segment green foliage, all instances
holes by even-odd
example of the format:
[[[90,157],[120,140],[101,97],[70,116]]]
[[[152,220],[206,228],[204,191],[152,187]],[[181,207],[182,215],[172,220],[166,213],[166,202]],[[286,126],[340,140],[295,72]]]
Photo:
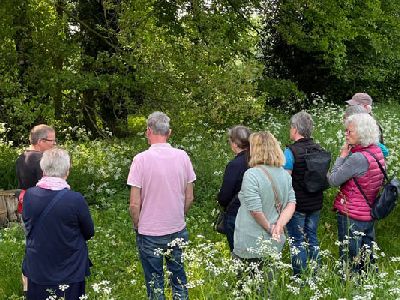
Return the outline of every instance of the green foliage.
[[[119,136],[127,136],[127,115],[132,114],[146,114],[152,110],[164,110],[185,119],[184,113],[189,107],[192,115],[208,118],[209,123],[222,126],[260,115],[263,103],[256,97],[255,78],[259,77],[262,66],[255,57],[258,38],[250,21],[251,9],[244,1],[206,3],[193,1],[193,8],[183,1],[107,1],[95,2],[75,1],[28,0],[14,7],[11,1],[2,1],[0,5],[0,16],[4,23],[0,33],[1,41],[0,74],[0,115],[12,129],[7,136],[17,143],[22,143],[27,130],[37,123],[59,124],[63,127],[84,127],[91,132],[93,137],[104,136],[107,128]]]
[[[139,116],[129,115],[127,124],[128,128],[131,133],[136,134],[143,133],[147,125],[146,121],[147,121],[146,117],[142,116]]]
[[[299,90],[295,83],[289,80],[268,78],[269,77],[265,77],[259,80],[259,91],[263,93],[263,94],[266,99],[266,105],[274,106],[281,105],[286,105],[290,103],[290,107],[294,110],[298,110],[299,108],[303,107],[307,98],[305,94]]]
[[[265,15],[265,34],[262,47],[265,58],[266,75],[275,78],[281,78],[290,80],[296,83],[300,90],[308,94],[316,93],[336,100],[343,99],[358,91],[367,91],[381,101],[385,97],[398,97],[398,91],[393,89],[393,78],[398,78],[398,66],[400,61],[398,40],[400,33],[399,16],[396,12],[399,8],[399,2],[395,0],[391,1],[297,1],[270,1],[273,9]]]
[[[0,242],[2,250],[0,253],[0,266],[6,276],[0,276],[0,295],[1,299],[20,299],[22,293],[21,280],[21,270],[22,258],[24,254],[24,247],[21,242],[25,239],[23,231],[20,226],[11,226],[13,227],[2,229],[0,231]]]
[[[383,1],[281,1],[233,0],[203,1],[113,0],[101,1],[5,0],[0,2],[0,17],[2,24],[0,32],[0,117],[12,130],[6,135],[17,144],[23,143],[27,131],[34,125],[45,122],[63,127],[84,127],[91,132],[91,138],[107,136],[107,130],[120,137],[128,136],[128,115],[145,115],[154,110],[164,110],[176,116],[182,122],[195,120],[199,116],[211,126],[222,128],[261,116],[265,103],[275,105],[291,103],[297,108],[312,103],[316,94],[339,102],[357,91],[368,91],[379,103],[397,97],[399,84],[398,71],[400,64],[399,48],[400,26],[397,0]]]

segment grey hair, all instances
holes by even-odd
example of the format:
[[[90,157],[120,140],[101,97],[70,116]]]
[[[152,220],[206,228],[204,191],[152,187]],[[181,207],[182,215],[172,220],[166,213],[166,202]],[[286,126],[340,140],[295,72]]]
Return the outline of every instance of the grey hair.
[[[60,148],[56,147],[49,150],[44,151],[42,158],[40,162],[40,166],[45,176],[58,177],[62,178],[67,176],[70,168],[71,163],[70,161],[70,157],[67,151]]]
[[[305,111],[300,111],[291,117],[290,122],[290,126],[297,129],[299,134],[304,137],[306,138],[310,138],[313,131],[313,121],[311,115],[309,114]]]
[[[346,129],[350,124],[353,124],[356,133],[358,137],[358,141],[362,146],[366,147],[372,144],[379,144],[379,128],[375,119],[368,114],[362,113],[360,114],[354,114],[347,118],[345,122]]]
[[[359,114],[368,113],[367,109],[360,105],[353,105],[351,106],[347,106],[347,107],[345,111],[344,118],[346,119],[350,116],[355,114]]]
[[[163,112],[156,111],[149,115],[148,119],[147,120],[147,127],[151,129],[152,129],[153,133],[157,135],[163,135],[165,136],[169,134],[170,125],[169,127],[170,118]]]
[[[55,132],[55,130],[51,127],[47,125],[43,124],[41,124],[32,128],[32,129],[30,132],[29,140],[32,145],[36,145],[41,139],[46,139],[49,133],[51,132]]]
[[[240,125],[236,125],[228,130],[228,136],[231,142],[235,143],[240,149],[248,149],[249,147],[249,137],[251,133],[251,131],[248,127]]]

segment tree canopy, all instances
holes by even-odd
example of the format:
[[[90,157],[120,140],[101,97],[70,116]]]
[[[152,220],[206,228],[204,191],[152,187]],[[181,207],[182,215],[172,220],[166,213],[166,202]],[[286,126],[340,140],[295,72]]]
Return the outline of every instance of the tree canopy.
[[[275,0],[256,1],[252,0],[169,0],[3,0],[0,4],[0,103],[1,122],[7,123],[9,138],[22,142],[28,128],[43,121],[58,127],[83,126],[95,136],[103,136],[107,130],[119,136],[128,135],[128,116],[143,114],[155,109],[163,110],[174,115],[181,124],[200,116],[215,127],[224,127],[251,118],[257,118],[268,106],[288,103],[306,105],[317,95],[335,101],[342,101],[355,92],[366,91],[379,101],[398,98],[400,51],[398,41],[400,29],[398,0],[377,1]]]

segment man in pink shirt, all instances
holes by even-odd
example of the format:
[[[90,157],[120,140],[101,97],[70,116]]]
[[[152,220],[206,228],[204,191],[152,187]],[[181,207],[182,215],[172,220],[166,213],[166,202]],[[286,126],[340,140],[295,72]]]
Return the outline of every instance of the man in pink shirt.
[[[147,292],[149,299],[165,299],[164,290],[163,257],[166,257],[166,265],[169,272],[173,295],[173,299],[188,299],[188,293],[186,285],[187,281],[182,259],[182,245],[188,241],[188,233],[186,229],[185,216],[193,201],[193,183],[196,178],[191,162],[185,151],[172,147],[167,141],[171,133],[169,126],[169,117],[161,112],[154,112],[148,117],[147,124],[146,136],[150,145],[149,149],[138,154],[134,157],[126,183],[131,186],[130,203],[130,213],[136,234],[136,241],[145,277]]]

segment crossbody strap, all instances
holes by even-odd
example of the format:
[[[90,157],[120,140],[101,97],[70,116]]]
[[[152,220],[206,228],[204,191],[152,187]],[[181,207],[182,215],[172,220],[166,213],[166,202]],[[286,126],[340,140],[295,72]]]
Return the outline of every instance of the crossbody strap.
[[[376,161],[377,162],[380,169],[383,174],[385,179],[388,181],[390,180],[388,178],[386,172],[383,167],[379,161],[373,153],[367,150],[363,150],[366,152],[370,154]],[[356,185],[366,201],[366,202],[370,208],[372,207],[366,196],[366,195],[355,177],[353,177],[353,179]]]
[[[261,166],[258,166],[258,168],[262,170],[270,182],[273,190],[275,203],[275,207],[279,215],[280,215],[282,208],[282,204],[280,200],[279,199],[278,193],[276,187],[275,182],[270,174],[267,170],[267,169]]]
[[[235,201],[238,196],[238,193],[236,193],[232,199],[228,204],[223,210],[224,212],[228,211],[228,209],[232,206],[234,201]]]
[[[29,236],[32,236],[35,230],[33,229],[38,228],[42,225],[42,223],[43,221],[48,214],[61,197],[67,192],[67,189],[63,189],[57,193],[51,201],[41,213],[36,223],[36,226],[31,228]]]
[[[371,205],[368,200],[366,196],[366,195],[358,182],[354,176],[353,179],[356,185],[366,201],[366,202],[371,209]]]
[[[364,151],[369,153],[376,161],[377,162],[380,169],[383,174],[386,181],[389,182],[389,180],[387,174],[385,170],[378,159],[377,158],[373,153],[367,150],[364,150]]]

